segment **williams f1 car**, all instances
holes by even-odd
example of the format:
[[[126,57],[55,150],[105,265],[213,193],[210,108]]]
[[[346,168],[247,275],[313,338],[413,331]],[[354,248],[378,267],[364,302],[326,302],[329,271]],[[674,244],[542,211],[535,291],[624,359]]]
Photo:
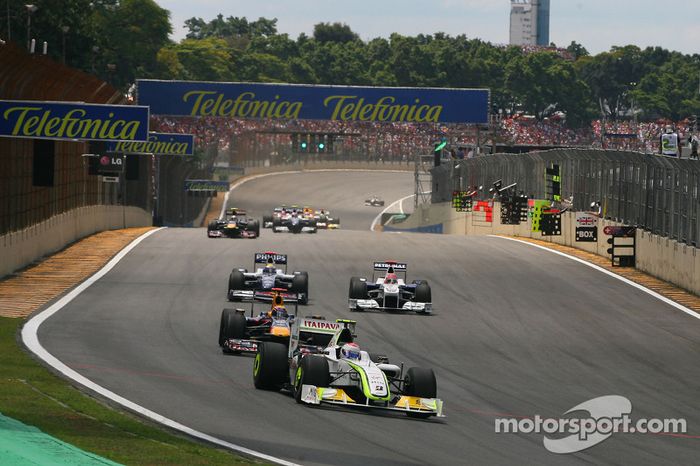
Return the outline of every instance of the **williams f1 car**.
[[[305,305],[308,301],[308,273],[295,271],[290,274],[287,273],[287,255],[269,251],[254,254],[254,262],[255,272],[249,272],[245,269],[233,269],[229,277],[228,283],[227,296],[230,301],[247,299],[272,300],[275,288],[286,290],[281,296],[288,301],[296,301]]]
[[[399,411],[413,417],[426,418],[432,416],[443,417],[443,402],[437,398],[437,386],[434,372],[430,369],[413,367],[404,372],[403,365],[390,364],[388,358],[362,351],[355,341],[355,321],[339,320],[333,322],[309,318],[298,318],[293,321],[289,346],[275,342],[264,342],[258,345],[253,371],[254,386],[259,389],[274,390],[285,389],[291,391],[296,401],[301,404],[316,405],[326,404],[360,408]]]
[[[410,284],[405,283],[406,278],[407,264],[393,261],[385,261],[383,262],[374,262],[374,270],[371,282],[361,277],[351,277],[349,291],[349,308],[356,311],[371,310],[399,310],[414,311],[420,313],[428,313],[432,312],[431,290],[427,280],[415,280]],[[385,276],[380,274],[377,278],[377,272],[386,272]],[[402,274],[403,278],[398,277]]]
[[[259,222],[246,216],[246,211],[239,209],[232,208],[227,210],[227,219],[217,219],[213,220],[208,224],[207,231],[207,236],[210,238],[224,237],[233,238],[255,238],[259,237],[260,230],[260,226]]]
[[[383,206],[385,205],[385,201],[377,196],[373,196],[369,199],[365,200],[365,206],[375,206],[375,207],[379,206]]]

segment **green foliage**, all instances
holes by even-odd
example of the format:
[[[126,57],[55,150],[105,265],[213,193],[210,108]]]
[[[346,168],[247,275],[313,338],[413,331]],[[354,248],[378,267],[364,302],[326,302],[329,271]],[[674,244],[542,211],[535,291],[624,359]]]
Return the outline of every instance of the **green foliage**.
[[[564,53],[542,50],[528,53],[515,46],[502,47],[461,35],[454,37],[439,32],[431,35],[404,36],[399,34],[363,41],[346,23],[316,23],[311,37],[301,33],[296,39],[277,32],[277,19],[218,16],[210,21],[193,17],[186,21],[187,38],[178,43],[169,42],[171,28],[168,13],[151,0],[64,0],[60,2],[35,0],[39,8],[32,16],[32,36],[50,42],[49,53],[59,60],[62,54],[61,39],[66,36],[66,61],[71,65],[94,73],[125,89],[137,77],[198,80],[278,82],[349,85],[476,88],[490,88],[493,111],[524,112],[543,118],[560,111],[567,115],[567,123],[575,127],[602,115],[609,119],[630,118],[633,113],[646,118],[663,117],[677,119],[700,112],[700,55],[689,56],[657,47],[642,49],[629,45],[591,56],[582,44],[572,41]],[[26,43],[26,9],[20,0],[10,0],[12,37]],[[64,34],[61,26],[67,26],[70,30]]]

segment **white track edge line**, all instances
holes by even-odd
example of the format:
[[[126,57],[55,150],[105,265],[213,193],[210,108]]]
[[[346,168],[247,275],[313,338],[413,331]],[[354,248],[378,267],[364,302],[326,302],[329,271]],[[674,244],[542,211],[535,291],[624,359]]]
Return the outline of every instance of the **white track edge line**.
[[[380,221],[381,220],[381,216],[398,203],[400,205],[405,200],[411,197],[415,196],[415,194],[411,194],[395,201],[390,204],[377,215],[373,221],[370,227],[370,231],[374,231],[374,230],[376,226]]]
[[[412,173],[407,170],[375,169],[355,169],[349,168],[345,169],[341,168],[339,169],[312,169],[292,170],[277,172],[265,173],[247,176],[235,182],[225,194],[223,204],[220,212],[219,219],[223,219],[225,215],[226,206],[228,203],[231,192],[246,182],[268,176],[291,174],[298,174],[312,172],[369,172],[392,173]]]
[[[547,251],[565,257],[583,264],[619,280],[642,291],[667,304],[695,318],[700,319],[700,314],[646,287],[597,265],[571,255],[536,244],[514,238],[506,237],[498,235],[488,235],[488,236],[521,243]]]
[[[128,253],[149,236],[163,229],[159,228],[147,232],[137,238],[130,243],[97,272],[81,283],[67,294],[43,311],[33,317],[24,324],[21,333],[22,340],[28,349],[47,364],[68,378],[98,394],[119,404],[147,418],[188,435],[252,457],[287,466],[297,466],[297,464],[240,446],[217,438],[191,428],[163,416],[139,405],[97,384],[69,367],[46,350],[38,340],[38,330],[41,324],[68,304],[117,265]]]

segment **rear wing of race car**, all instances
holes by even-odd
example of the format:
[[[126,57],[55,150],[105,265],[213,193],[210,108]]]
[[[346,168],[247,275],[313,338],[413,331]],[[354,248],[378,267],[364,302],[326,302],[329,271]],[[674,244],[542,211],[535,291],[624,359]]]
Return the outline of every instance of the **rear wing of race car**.
[[[279,254],[275,252],[269,251],[264,252],[260,252],[254,254],[254,266],[258,264],[265,264],[272,263],[276,265],[283,265],[285,273],[287,269],[287,255],[283,254]]]
[[[329,343],[336,340],[341,332],[350,332],[351,336],[355,337],[355,331],[356,321],[339,319],[334,322],[315,317],[297,317],[292,323],[289,351],[289,357],[293,357],[300,345],[304,345],[307,343],[301,340],[300,336],[311,337],[317,335],[322,338],[311,338],[317,342],[323,341],[323,347]]]
[[[402,273],[404,281],[406,280],[407,268],[407,264],[389,260],[385,261],[373,262],[373,281],[375,278],[376,272],[387,272],[391,269],[394,273],[398,274]]]

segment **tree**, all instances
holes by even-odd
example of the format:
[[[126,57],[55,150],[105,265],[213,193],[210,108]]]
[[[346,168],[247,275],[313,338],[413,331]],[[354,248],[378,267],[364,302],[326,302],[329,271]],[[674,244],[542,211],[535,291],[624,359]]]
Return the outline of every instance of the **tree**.
[[[154,0],[122,0],[93,10],[93,23],[100,39],[92,50],[93,56],[91,66],[98,75],[118,86],[125,87],[134,81],[136,77],[152,77],[159,67],[157,57],[159,50],[171,42],[168,37],[172,31],[168,11],[158,6]],[[117,66],[113,71],[107,65]]]
[[[573,40],[566,49],[572,56],[576,60],[582,57],[589,56],[589,53],[585,47]]]
[[[316,41],[323,43],[328,42],[341,43],[345,43],[359,40],[359,36],[351,30],[347,24],[343,24],[336,22],[332,24],[328,23],[319,23],[314,26],[313,37]]]

